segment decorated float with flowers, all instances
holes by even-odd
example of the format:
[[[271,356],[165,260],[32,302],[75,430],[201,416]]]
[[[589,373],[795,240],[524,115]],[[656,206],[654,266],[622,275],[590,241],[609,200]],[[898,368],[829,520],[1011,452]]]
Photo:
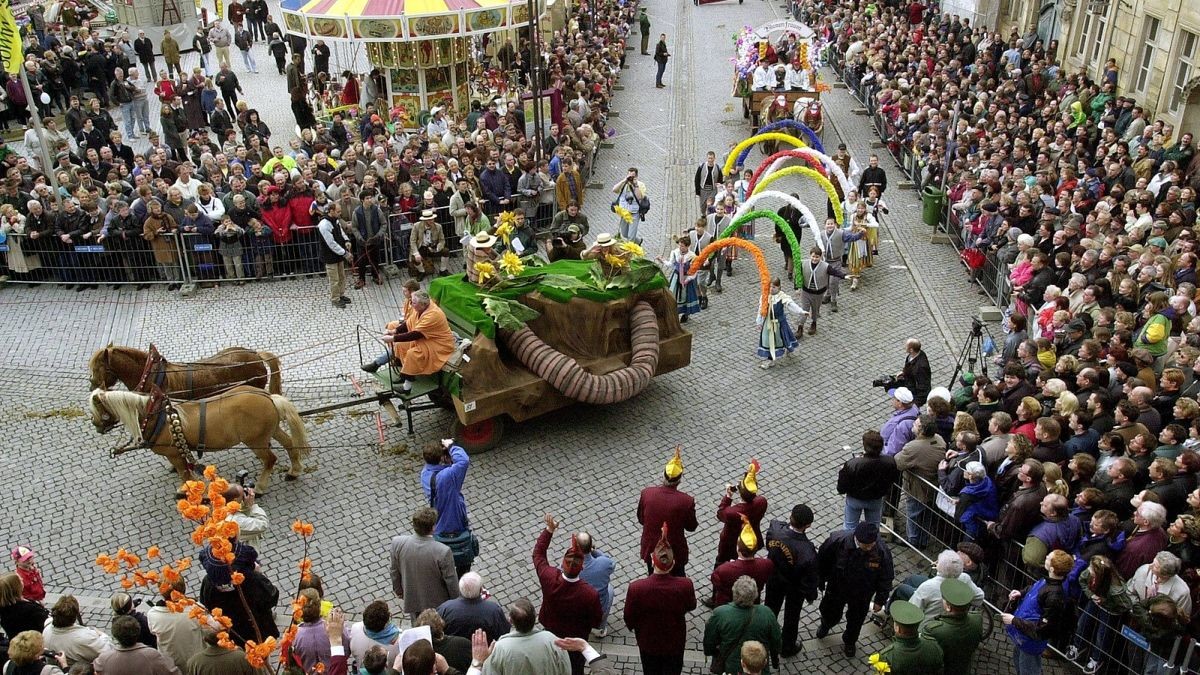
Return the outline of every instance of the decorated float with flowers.
[[[742,99],[743,116],[751,121],[753,131],[766,124],[786,118],[820,117],[820,95],[830,87],[820,79],[817,69],[820,65],[820,45],[816,43],[819,37],[808,25],[792,20],[777,20],[755,27],[748,25],[732,37],[734,44],[734,54],[731,58],[734,72],[732,95]]]
[[[517,247],[509,213],[502,215],[492,234],[483,233],[466,244],[473,247],[466,273],[434,279],[429,290],[465,347],[439,375],[434,401],[456,413],[454,435],[467,449],[482,450],[497,445],[506,425],[558,411],[576,403],[604,405],[622,402],[642,392],[654,377],[689,365],[692,335],[680,326],[675,299],[661,270],[635,242],[615,238],[591,259],[547,262],[540,253]]]

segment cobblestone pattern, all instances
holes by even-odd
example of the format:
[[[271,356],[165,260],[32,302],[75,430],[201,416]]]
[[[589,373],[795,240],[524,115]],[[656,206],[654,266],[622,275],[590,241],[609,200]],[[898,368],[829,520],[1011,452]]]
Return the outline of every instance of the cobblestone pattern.
[[[661,377],[636,399],[605,408],[576,406],[511,428],[499,450],[474,457],[467,488],[473,526],[484,541],[476,568],[501,601],[539,594],[529,555],[545,509],[560,515],[567,530],[587,528],[618,559],[610,636],[604,643],[624,672],[638,673],[634,639],[620,621],[625,587],[640,574],[634,511],[639,490],[655,481],[672,445],[682,444],[688,473],[683,487],[697,497],[702,527],[691,538],[697,591],[705,597],[718,529],[714,516],[722,485],[738,478],[750,456],[759,458],[769,517],[784,517],[796,501],[814,506],[816,540],[841,522],[841,499],[832,492],[832,477],[863,429],[879,426],[888,409],[881,392],[867,386],[873,377],[900,369],[903,338],[914,336],[927,343],[937,382],[948,376],[953,357],[928,309],[938,307],[952,327],[961,308],[941,300],[961,296],[967,284],[935,269],[892,269],[908,260],[943,260],[945,248],[919,249],[916,211],[894,197],[886,231],[898,245],[885,244],[858,292],[843,291],[840,314],[824,314],[819,335],[803,339],[798,357],[766,372],[757,369],[753,316],[758,287],[751,264],[743,258],[710,308],[687,325],[696,335],[692,366]],[[356,324],[373,331],[399,311],[396,283],[355,292],[352,307],[336,311],[324,301],[324,281],[309,279],[246,287],[203,290],[185,300],[160,291],[96,291],[84,296],[48,287],[9,289],[0,298],[6,320],[0,327],[0,394],[9,412],[0,419],[0,474],[16,507],[0,528],[0,540],[31,543],[40,553],[49,590],[105,599],[117,586],[91,564],[96,552],[158,544],[167,556],[193,553],[171,503],[176,483],[162,459],[140,451],[109,460],[107,450],[118,438],[98,436],[78,411],[87,394],[86,357],[109,341],[142,346],[153,340],[170,359],[191,359],[237,343],[284,354],[285,392],[303,407],[345,399],[354,391],[342,377],[357,371]],[[391,428],[381,449],[369,407],[309,421],[314,456],[299,483],[276,482],[263,504],[273,517],[272,534],[263,546],[264,569],[282,589],[291,585],[300,548],[286,524],[297,516],[316,521],[319,530],[311,554],[333,600],[355,614],[373,598],[390,598],[386,558],[387,539],[407,530],[411,511],[424,502],[416,482],[420,445],[444,437],[451,418],[442,411],[417,413],[414,438]],[[633,51],[616,100],[619,134],[597,165],[606,192],[630,164],[640,165],[656,206],[642,230],[652,253],[694,207],[690,174],[707,148],[726,149],[749,132],[735,100],[728,96],[729,36],[742,25],[772,19],[776,9],[761,0],[703,6],[658,0],[650,5],[654,35],[667,31],[675,49],[665,91],[653,89],[654,61]],[[815,608],[801,622],[806,652],[784,663],[783,673],[860,672],[884,638],[868,625],[855,661],[842,658],[837,633],[815,642]],[[831,111],[843,136],[862,162],[871,137],[862,121]],[[688,672],[705,672],[699,649],[707,609],[690,616]],[[244,449],[208,455],[227,474],[257,465]],[[589,195],[587,210],[596,233],[615,221],[606,198]],[[781,274],[782,256],[761,224],[758,237],[773,271]],[[824,199],[820,190],[795,183],[815,212]],[[102,603],[91,603],[89,617],[95,625],[107,625]],[[901,551],[900,576],[924,566]],[[267,115],[290,115],[285,104],[264,106]],[[1004,657],[987,656],[987,666],[1003,672]],[[560,535],[550,555],[561,554],[565,538]]]

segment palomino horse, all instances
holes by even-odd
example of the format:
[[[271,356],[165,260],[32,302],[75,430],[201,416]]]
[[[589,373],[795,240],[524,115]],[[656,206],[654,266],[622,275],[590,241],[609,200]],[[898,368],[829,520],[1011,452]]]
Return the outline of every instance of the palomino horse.
[[[253,386],[238,386],[219,395],[197,401],[171,401],[159,397],[160,409],[146,412],[153,396],[134,392],[97,389],[90,394],[89,407],[93,424],[100,433],[106,433],[119,424],[130,434],[131,442],[113,451],[114,456],[137,447],[146,447],[168,459],[182,481],[194,480],[192,468],[173,435],[171,420],[172,412],[178,416],[183,437],[189,452],[224,450],[243,443],[255,453],[264,465],[257,481],[256,491],[263,494],[267,491],[276,456],[269,447],[272,437],[286,449],[291,463],[286,479],[295,481],[300,475],[303,460],[311,451],[303,422],[295,406],[283,395],[271,395]],[[286,421],[290,435],[281,428]]]
[[[188,363],[171,363],[162,358],[154,347],[148,352],[125,346],[115,346],[111,343],[91,356],[89,366],[92,389],[109,389],[119,380],[131,391],[136,391],[141,383],[159,387],[173,399],[192,400],[215,395],[234,386],[245,384],[261,388],[272,394],[281,394],[281,373],[279,357],[269,352],[258,352],[240,347],[230,347],[200,361]]]

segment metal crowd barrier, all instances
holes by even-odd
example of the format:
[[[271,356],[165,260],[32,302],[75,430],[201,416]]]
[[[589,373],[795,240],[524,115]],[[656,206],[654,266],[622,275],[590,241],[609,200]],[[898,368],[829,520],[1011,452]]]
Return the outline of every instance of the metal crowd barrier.
[[[112,236],[85,244],[65,243],[56,236],[37,239],[26,233],[9,232],[0,247],[0,272],[8,276],[9,283],[26,284],[42,283],[76,285],[81,290],[102,284],[117,285],[166,285],[187,283],[186,270],[180,265],[183,258],[179,238],[175,233],[162,234],[156,242],[148,242],[140,235],[123,238]]]
[[[1069,646],[1077,647],[1085,658],[1076,657],[1081,666],[1093,655],[1102,666],[1097,672],[1112,674],[1147,675],[1193,672],[1200,664],[1195,642],[1181,630],[1168,649],[1154,650],[1147,639],[1122,617],[1103,616],[1103,612],[1089,611],[1089,604],[1081,593],[1075,630],[1068,644],[1051,645],[1049,649],[1060,659],[1066,660]],[[948,507],[953,498],[937,485],[917,476],[939,497],[934,503],[926,505],[916,527],[928,541],[920,548],[907,540],[907,530],[907,503],[912,497],[899,484],[886,500],[885,513],[890,511],[895,518],[890,528],[901,545],[907,546],[931,563],[940,550],[955,550],[959,543],[971,538],[955,517],[942,509],[938,502]],[[984,538],[978,541],[989,557],[979,572],[979,584],[985,593],[985,602],[996,612],[1010,611],[1008,597],[1012,590],[1024,590],[1039,579],[1040,571],[1028,568],[1022,560],[1023,542]],[[992,633],[991,639],[1007,640],[1006,632],[997,630]],[[1111,629],[1107,634],[1096,629],[1100,619]]]

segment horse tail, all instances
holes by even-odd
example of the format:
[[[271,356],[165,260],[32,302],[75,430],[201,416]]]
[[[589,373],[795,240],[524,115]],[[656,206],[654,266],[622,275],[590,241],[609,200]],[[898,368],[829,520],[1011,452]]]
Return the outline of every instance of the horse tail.
[[[282,421],[286,421],[289,428],[289,434],[299,457],[303,459],[307,458],[311,450],[303,420],[294,404],[288,399],[281,395],[271,395],[271,399]]]
[[[281,395],[281,363],[279,357],[270,352],[264,351],[260,351],[256,353],[262,361],[267,372],[268,380],[266,390],[273,395]]]

